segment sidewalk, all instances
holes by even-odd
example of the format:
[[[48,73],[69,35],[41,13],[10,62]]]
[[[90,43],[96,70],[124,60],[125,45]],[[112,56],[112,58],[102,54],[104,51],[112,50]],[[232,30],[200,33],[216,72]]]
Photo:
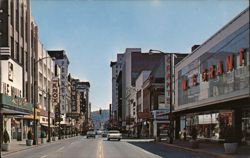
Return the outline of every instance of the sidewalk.
[[[36,147],[40,145],[41,145],[41,143],[39,140],[38,145],[27,146],[26,144],[26,140],[18,141],[14,139],[13,139],[10,144],[10,150],[8,151],[2,151],[3,156],[4,155],[8,155],[8,154],[24,150]]]
[[[209,142],[200,142],[199,144],[199,148],[195,149],[191,148],[191,146],[189,142],[187,141],[175,140],[173,144],[169,144],[165,142],[157,142],[164,145],[167,147],[173,147],[198,153],[207,155],[218,158],[250,158],[250,146],[245,146],[247,145],[241,146],[239,146],[239,147],[236,154],[225,154],[224,150],[224,146],[222,142],[222,144]]]
[[[41,139],[38,139],[38,145],[27,146],[26,144],[26,140],[21,141],[13,140],[11,141],[10,146],[10,150],[8,151],[2,151],[2,154],[3,156],[6,155],[20,151],[29,149],[41,146],[42,145],[44,145],[54,143],[56,142],[65,140],[75,138],[80,136],[75,136],[77,137],[71,137],[69,138],[56,141],[52,141],[49,143],[47,142],[46,144],[42,144],[41,141]]]

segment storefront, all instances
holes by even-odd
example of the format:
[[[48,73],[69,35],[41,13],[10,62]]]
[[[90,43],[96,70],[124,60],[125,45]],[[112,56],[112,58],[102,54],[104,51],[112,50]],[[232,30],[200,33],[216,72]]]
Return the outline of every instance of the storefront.
[[[152,116],[150,112],[138,112],[137,114],[138,118],[137,129],[138,133],[137,134],[141,137],[149,137],[151,133],[150,131],[153,131],[151,130],[152,124]]]
[[[27,115],[32,114],[32,104],[26,102],[25,99],[17,97],[12,97],[4,94],[0,94],[0,105],[1,111],[3,114],[3,129],[5,129],[7,130],[9,134],[11,139],[21,140],[26,138],[25,132],[26,128],[26,121],[24,120],[24,116]]]
[[[249,132],[250,122],[250,109],[250,64],[249,41],[249,7],[239,15],[196,49],[188,56],[176,66],[175,73],[177,80],[175,87],[176,91],[175,95],[175,108],[174,113],[176,117],[177,127],[176,125],[177,133],[185,128],[188,136],[192,126],[196,126],[198,129],[198,138],[218,140],[224,140],[225,126],[234,126],[242,141],[243,142],[247,142],[250,138]]]
[[[168,115],[169,115],[169,111],[167,110],[154,110],[153,112],[152,110],[153,118],[153,136],[155,137],[159,136],[164,137],[168,137],[169,128],[170,123]]]
[[[12,59],[8,59],[4,60],[0,60],[0,81],[1,85],[0,90],[0,108],[1,112],[3,115],[3,122],[1,122],[1,127],[3,127],[3,130],[7,130],[8,133],[11,139],[15,139],[20,140],[24,139],[26,135],[25,131],[26,131],[28,123],[24,118],[26,116],[32,114],[33,105],[31,103],[27,102],[26,98],[23,97],[23,70],[22,66],[21,66]]]

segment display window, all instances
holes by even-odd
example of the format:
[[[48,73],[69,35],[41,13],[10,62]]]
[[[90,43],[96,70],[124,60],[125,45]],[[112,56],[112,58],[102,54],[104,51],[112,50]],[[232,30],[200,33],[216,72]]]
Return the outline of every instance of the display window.
[[[232,125],[233,121],[233,112],[231,111],[222,111],[218,112],[208,113],[191,114],[187,115],[186,118],[186,122],[187,136],[190,136],[190,132],[193,126],[194,126],[197,128],[198,132],[198,138],[203,139],[224,139],[225,128],[228,126]]]
[[[242,138],[242,142],[244,142],[248,145],[250,145],[250,107],[249,109],[245,109],[243,110],[242,119],[242,132],[243,136]]]

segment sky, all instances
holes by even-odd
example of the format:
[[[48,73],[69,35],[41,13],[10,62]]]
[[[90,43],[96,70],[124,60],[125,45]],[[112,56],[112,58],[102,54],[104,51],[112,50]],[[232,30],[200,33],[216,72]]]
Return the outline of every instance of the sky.
[[[150,48],[168,52],[189,53],[193,44],[202,44],[237,15],[249,6],[248,0],[31,0],[31,7],[32,13],[39,30],[39,38],[46,50],[57,49],[65,49],[70,62],[69,71],[74,78],[78,78],[82,81],[90,81],[90,101],[92,105],[92,112],[100,108],[107,109],[112,102],[112,84],[110,62],[116,60],[116,53],[124,53],[126,48],[142,48],[142,52],[148,52]]]

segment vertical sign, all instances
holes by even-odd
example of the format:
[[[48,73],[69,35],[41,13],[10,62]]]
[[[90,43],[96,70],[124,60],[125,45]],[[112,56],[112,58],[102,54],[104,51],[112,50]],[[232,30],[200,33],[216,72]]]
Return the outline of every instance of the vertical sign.
[[[78,81],[74,80],[72,82],[71,97],[71,112],[77,112],[77,92],[76,88],[77,82]]]
[[[170,111],[171,97],[171,54],[166,54],[165,57],[165,108],[167,111],[168,112]]]
[[[67,113],[69,109],[67,107],[66,109],[66,104],[69,104],[67,103],[66,103],[66,99],[68,94],[67,93],[68,89],[67,84],[68,86],[67,81],[67,76],[68,72],[67,71],[68,63],[66,58],[64,58],[61,62],[61,78],[60,93],[60,110],[61,114],[65,114],[67,110]]]
[[[57,103],[59,103],[59,97],[58,93],[59,95],[58,82],[58,78],[54,78],[52,81],[52,104],[54,105],[55,109],[55,118],[56,122],[59,122],[60,116],[60,107],[58,106],[61,106]]]
[[[58,92],[58,79],[56,78],[52,80],[52,103],[53,105],[57,105],[59,101]]]

